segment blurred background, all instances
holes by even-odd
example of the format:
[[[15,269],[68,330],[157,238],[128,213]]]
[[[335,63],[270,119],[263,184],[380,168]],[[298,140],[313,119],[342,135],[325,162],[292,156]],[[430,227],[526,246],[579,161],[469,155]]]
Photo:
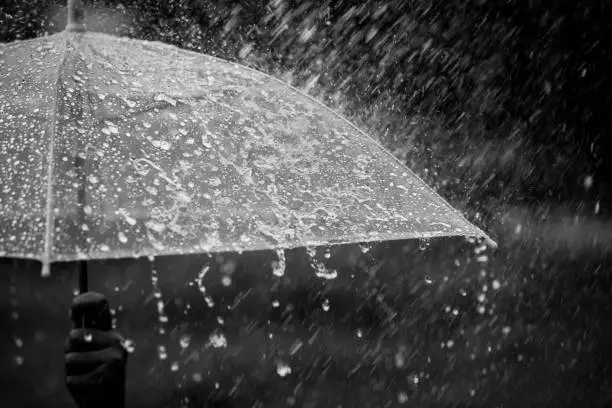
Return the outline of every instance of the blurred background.
[[[329,281],[316,276],[303,249],[291,252],[282,278],[272,272],[273,253],[237,254],[105,262],[92,265],[92,288],[106,293],[115,307],[119,330],[134,341],[128,381],[129,406],[421,406],[425,407],[612,406],[612,304],[610,204],[612,197],[610,128],[612,101],[611,65],[612,5],[607,1],[531,0],[299,1],[111,0],[87,1],[89,30],[163,42],[239,62],[289,82],[340,112],[377,139],[501,245],[495,252],[461,239],[384,243],[367,248],[334,248],[329,259],[319,250],[321,262],[337,261],[338,277]],[[62,344],[70,325],[66,314],[76,282],[73,265],[56,265],[51,278],[41,279],[37,264],[2,259],[0,278],[0,388],[4,406],[73,406],[63,386]],[[1,0],[0,5],[0,42],[23,40],[62,31],[66,20],[65,1]],[[165,306],[161,315],[156,306],[161,297]],[[153,265],[160,281],[150,279]]]

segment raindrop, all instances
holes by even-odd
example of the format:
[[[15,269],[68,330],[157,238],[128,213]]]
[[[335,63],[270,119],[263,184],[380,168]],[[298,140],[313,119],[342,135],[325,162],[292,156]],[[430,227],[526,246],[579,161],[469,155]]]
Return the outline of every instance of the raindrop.
[[[202,294],[206,294],[206,288],[203,283],[203,280],[205,276],[210,269],[210,265],[207,265],[203,267],[198,275],[197,279],[197,284],[199,289]]]
[[[277,366],[276,370],[278,375],[281,377],[285,377],[291,374],[292,372],[291,368],[287,363],[280,361],[278,363],[277,361]]]
[[[161,345],[159,345],[157,351],[158,349],[158,356],[160,360],[164,360],[167,359],[168,355],[165,346]]]
[[[357,329],[356,334],[358,338],[362,338],[363,337],[363,333],[362,329]]]
[[[495,290],[499,290],[501,287],[501,283],[497,279],[492,282],[492,288]]]
[[[86,333],[84,336],[84,340],[87,342],[92,342],[93,338],[93,335],[90,333]]]
[[[586,190],[590,189],[593,185],[594,184],[594,180],[592,175],[587,175],[584,179],[583,183]]]
[[[189,347],[191,341],[191,337],[189,335],[185,334],[183,335],[182,335],[179,341],[180,346],[184,349],[185,348]]]
[[[171,365],[171,371],[174,372],[178,371],[179,369],[179,363],[175,361]]]
[[[484,263],[488,262],[488,257],[487,255],[484,255],[477,257],[476,261],[480,263]]]
[[[371,247],[369,245],[365,244],[360,244],[359,246],[363,254],[365,254],[371,250]]]
[[[24,358],[22,356],[18,355],[16,356],[15,357],[15,361],[17,365],[22,365],[24,362]]]
[[[426,277],[425,275],[425,280],[426,284],[430,285],[431,284],[433,283],[433,279],[428,275]]]
[[[452,348],[454,345],[454,340],[450,339],[452,340],[448,340],[446,343],[446,347],[448,348]]]
[[[406,403],[408,400],[408,395],[407,393],[402,391],[398,393],[398,402],[402,404]]]
[[[307,254],[310,260],[310,265],[314,270],[317,277],[330,280],[337,278],[338,274],[336,270],[332,269],[328,269],[324,264],[316,259],[316,249],[312,247],[306,249]]]
[[[203,377],[201,373],[197,372],[192,375],[193,382],[198,382],[198,383],[202,381],[203,379]]]
[[[228,287],[231,285],[232,281],[231,277],[229,276],[223,276],[222,278],[222,282],[223,286]]]
[[[302,348],[303,344],[303,342],[299,340],[297,340],[291,347],[289,351],[289,355],[294,355]]]
[[[272,305],[275,309],[276,308],[280,306],[280,302],[279,301],[275,299],[275,300],[272,301]]]
[[[23,340],[19,338],[15,337],[17,338],[14,338],[14,340],[16,347],[20,348],[23,347]]]
[[[129,339],[127,339],[123,342],[123,346],[128,353],[132,354],[135,350],[135,345],[133,341]]]
[[[128,242],[128,239],[124,232],[119,232],[118,234],[118,238],[120,242],[125,244],[126,243]]]
[[[330,310],[330,303],[328,299],[325,299],[323,302],[322,307],[323,311],[327,311],[326,312]]]
[[[218,331],[214,331],[209,337],[209,342],[208,344],[214,348],[223,348],[227,347],[227,340],[225,336],[220,332]]]
[[[217,318],[217,322],[221,325],[225,324],[224,323],[224,321],[223,317],[219,316]]]
[[[331,252],[330,248],[326,248],[324,253],[324,257],[327,259],[330,259],[331,257]]]

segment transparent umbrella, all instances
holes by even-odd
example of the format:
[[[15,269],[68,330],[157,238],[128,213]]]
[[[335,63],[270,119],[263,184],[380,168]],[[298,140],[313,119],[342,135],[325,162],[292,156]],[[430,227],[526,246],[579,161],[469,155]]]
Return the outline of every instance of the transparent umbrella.
[[[81,1],[69,1],[69,23],[65,31],[55,35],[0,45],[0,251],[3,256],[40,260],[46,274],[50,262],[211,252],[275,249],[374,241],[447,236],[478,236],[495,245],[485,233],[468,221],[376,141],[341,116],[305,94],[272,77],[237,64],[160,43],[121,38],[85,31]]]

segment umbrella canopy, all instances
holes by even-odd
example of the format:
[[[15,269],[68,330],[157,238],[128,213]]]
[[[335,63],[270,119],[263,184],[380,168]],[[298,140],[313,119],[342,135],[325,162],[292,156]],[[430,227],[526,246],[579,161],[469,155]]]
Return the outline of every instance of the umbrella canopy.
[[[37,259],[43,262],[219,251],[235,251],[444,236],[475,236],[493,242],[373,139],[333,111],[303,93],[274,78],[241,65],[156,42],[141,41],[85,31],[75,10],[67,30],[57,35],[0,45],[0,252],[6,256]]]

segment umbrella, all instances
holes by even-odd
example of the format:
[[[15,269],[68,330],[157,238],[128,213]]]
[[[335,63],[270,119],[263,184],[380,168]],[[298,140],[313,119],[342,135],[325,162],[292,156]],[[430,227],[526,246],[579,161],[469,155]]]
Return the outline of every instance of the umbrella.
[[[270,76],[238,64],[161,43],[122,38],[85,31],[81,1],[68,1],[69,23],[63,33],[0,45],[0,252],[3,256],[41,260],[45,274],[51,262],[212,252],[278,249],[374,241],[449,236],[481,237],[494,247],[495,243],[480,229],[474,226],[381,145],[338,114],[307,95]],[[81,286],[86,289],[86,273]]]

